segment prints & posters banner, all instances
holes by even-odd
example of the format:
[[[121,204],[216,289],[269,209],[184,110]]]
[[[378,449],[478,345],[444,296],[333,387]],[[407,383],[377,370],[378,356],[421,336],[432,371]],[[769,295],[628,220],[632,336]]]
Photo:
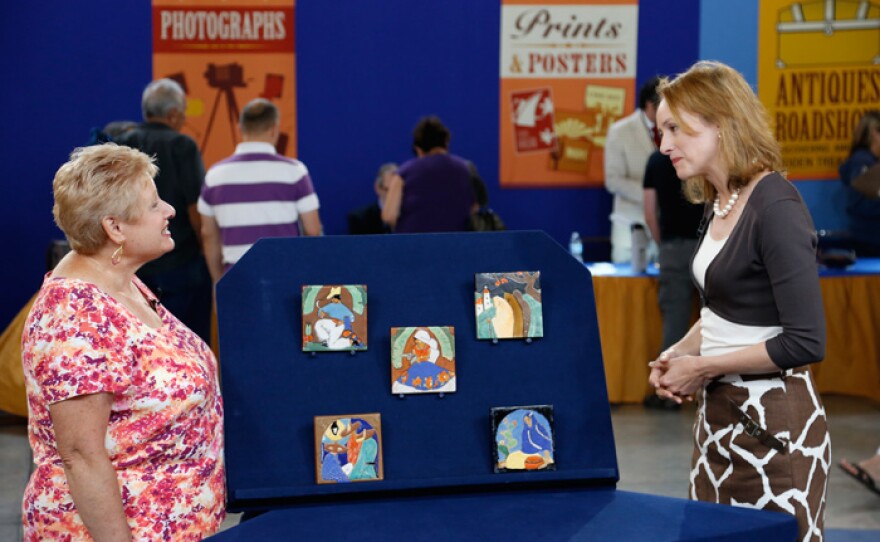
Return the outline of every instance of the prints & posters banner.
[[[838,179],[838,166],[847,156],[854,127],[865,111],[880,108],[880,2],[864,0],[820,0],[796,2],[789,0],[760,0],[758,63],[758,95],[769,112],[771,124],[782,149],[783,158],[790,180]]]
[[[638,8],[637,0],[503,0],[501,8],[500,57],[500,181],[501,187],[569,187],[602,186],[605,136],[610,125],[634,110]]]
[[[232,154],[239,140],[238,121],[241,108],[250,101],[259,97],[267,98],[278,106],[281,114],[281,134],[277,147],[281,155],[296,156],[296,119],[294,23],[295,0],[262,0],[258,2],[233,4],[215,0],[152,0],[153,77],[176,79],[185,89],[187,96],[187,121],[182,131],[193,138],[200,148],[206,167]]]

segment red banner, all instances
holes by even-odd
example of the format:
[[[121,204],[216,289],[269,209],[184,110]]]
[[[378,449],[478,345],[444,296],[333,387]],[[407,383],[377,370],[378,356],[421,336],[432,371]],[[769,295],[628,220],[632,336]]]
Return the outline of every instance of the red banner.
[[[220,51],[243,53],[261,53],[272,52],[287,53],[294,52],[294,10],[292,6],[284,8],[247,7],[198,8],[153,5],[153,52],[195,52],[214,53]]]

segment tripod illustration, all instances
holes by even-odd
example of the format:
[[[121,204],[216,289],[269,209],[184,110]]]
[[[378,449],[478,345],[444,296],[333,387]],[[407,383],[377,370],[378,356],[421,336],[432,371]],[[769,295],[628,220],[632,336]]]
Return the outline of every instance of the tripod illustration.
[[[240,114],[234,92],[234,87],[244,88],[248,85],[244,82],[242,65],[235,63],[218,66],[210,62],[204,75],[208,81],[209,86],[217,89],[214,102],[200,150],[204,153],[209,139],[221,97],[225,95],[227,108],[227,115],[233,142],[238,143],[236,128]]]

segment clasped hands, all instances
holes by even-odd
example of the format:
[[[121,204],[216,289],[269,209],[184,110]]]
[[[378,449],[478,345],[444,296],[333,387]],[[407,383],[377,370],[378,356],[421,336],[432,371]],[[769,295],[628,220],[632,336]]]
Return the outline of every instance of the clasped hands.
[[[669,348],[648,364],[651,369],[649,377],[649,382],[659,397],[673,400],[680,405],[684,400],[692,401],[696,393],[703,385],[706,379],[703,375],[701,369],[701,356],[681,355],[673,348]]]

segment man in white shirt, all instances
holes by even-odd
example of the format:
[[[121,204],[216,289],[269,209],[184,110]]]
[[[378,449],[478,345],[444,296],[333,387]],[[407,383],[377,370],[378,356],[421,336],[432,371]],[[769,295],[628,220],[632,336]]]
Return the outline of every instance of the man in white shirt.
[[[656,127],[656,109],[660,99],[656,90],[660,77],[654,77],[642,86],[639,92],[639,107],[630,115],[612,124],[607,135],[604,154],[605,187],[614,197],[612,213],[610,216],[611,228],[612,261],[616,263],[629,262],[631,258],[631,228],[633,224],[645,225],[642,184],[646,165],[649,157],[659,146],[659,133]]]

